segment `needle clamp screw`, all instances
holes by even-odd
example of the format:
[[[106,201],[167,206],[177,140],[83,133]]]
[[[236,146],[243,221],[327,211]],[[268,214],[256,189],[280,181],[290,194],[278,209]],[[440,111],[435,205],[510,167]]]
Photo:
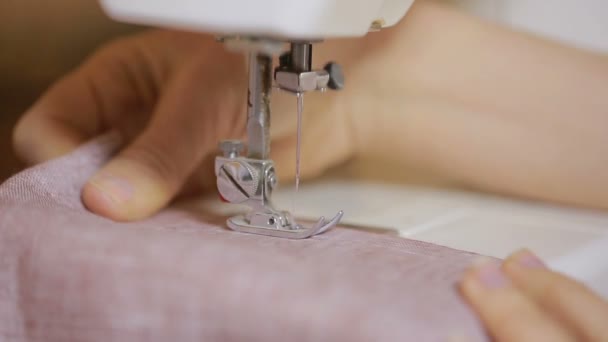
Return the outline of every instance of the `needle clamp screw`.
[[[220,141],[219,147],[223,154],[225,158],[231,158],[231,159],[239,157],[240,155],[244,150],[244,145],[241,141],[237,140],[225,140],[221,142]]]
[[[329,81],[327,85],[330,89],[335,90],[340,90],[344,88],[344,84],[345,80],[341,65],[334,62],[330,62],[323,68],[329,75]]]

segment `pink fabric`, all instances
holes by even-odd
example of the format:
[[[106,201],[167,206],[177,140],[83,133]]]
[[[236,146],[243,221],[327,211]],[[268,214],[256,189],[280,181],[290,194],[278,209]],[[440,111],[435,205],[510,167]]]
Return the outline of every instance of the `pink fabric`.
[[[0,341],[366,341],[447,341],[452,340],[487,341],[482,327],[468,307],[460,298],[454,285],[475,255],[426,243],[344,229],[337,229],[309,240],[295,241],[235,233],[223,228],[223,219],[203,212],[194,205],[175,206],[146,221],[127,224],[115,223],[87,212],[80,202],[80,188],[109,156],[117,144],[114,137],[106,136],[65,157],[23,172],[0,186]]]

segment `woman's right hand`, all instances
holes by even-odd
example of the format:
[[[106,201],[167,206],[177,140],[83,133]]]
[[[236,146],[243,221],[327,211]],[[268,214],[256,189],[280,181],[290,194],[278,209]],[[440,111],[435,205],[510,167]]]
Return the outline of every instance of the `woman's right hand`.
[[[124,148],[88,182],[83,191],[84,204],[93,212],[115,220],[124,221],[142,219],[162,209],[177,195],[214,188],[213,160],[220,139],[245,139],[247,82],[246,60],[243,54],[230,53],[210,36],[172,31],[152,31],[116,41],[103,48],[79,68],[55,84],[23,117],[14,134],[14,142],[18,154],[30,164],[40,163],[67,153],[95,136],[111,130],[119,131],[123,139]],[[305,98],[302,177],[316,176],[329,167],[347,159],[352,155],[351,128],[345,111],[339,107],[343,97],[336,93],[323,96],[310,95]],[[272,157],[276,164],[279,177],[286,181],[294,177],[295,167],[296,98],[288,95],[274,96],[272,123]]]

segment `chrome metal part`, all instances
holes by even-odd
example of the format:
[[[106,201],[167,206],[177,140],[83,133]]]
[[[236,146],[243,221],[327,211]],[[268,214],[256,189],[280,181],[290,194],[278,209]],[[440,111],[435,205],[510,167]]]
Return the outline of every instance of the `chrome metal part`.
[[[241,156],[244,150],[244,145],[241,141],[229,140],[219,143],[223,155],[216,157],[215,170],[218,191],[223,199],[230,203],[247,205],[251,210],[246,214],[230,218],[226,224],[235,231],[292,239],[303,239],[325,232],[339,223],[343,215],[342,210],[329,222],[322,217],[311,228],[298,224],[289,212],[276,210],[271,201],[272,191],[278,187],[278,181],[273,162],[269,159],[270,151],[270,96],[273,80],[272,55],[278,54],[281,44],[275,41],[245,37],[227,37],[218,39],[227,44],[230,49],[249,52],[249,80],[247,133],[248,139],[246,156]],[[312,71],[312,45],[308,42],[292,43],[290,52],[280,57],[281,64],[274,73],[274,79],[280,88],[300,95],[305,92],[325,89],[330,86],[332,70]]]
[[[256,225],[251,223],[245,216],[237,216],[229,219],[227,223],[230,228],[236,231],[245,233],[260,234],[276,237],[294,239],[305,239],[325,232],[338,224],[344,215],[341,210],[332,220],[327,221],[322,216],[316,224],[311,227],[307,228],[294,223],[296,222],[287,223],[287,226],[281,226],[280,220],[287,219],[287,217],[273,214],[269,214],[261,219],[262,222],[268,218],[267,224]],[[274,224],[274,225],[269,224],[271,219]]]
[[[336,63],[332,62],[327,64],[323,70],[312,70],[313,47],[309,42],[292,42],[289,51],[281,55],[279,67],[275,71],[275,82],[278,88],[282,90],[297,94],[313,91],[324,91],[328,88],[335,90],[341,90],[344,86],[344,77],[340,66]]]
[[[321,91],[327,88],[330,80],[329,74],[324,70],[320,71],[312,71],[299,73],[288,71],[277,71],[275,74],[275,78],[276,82],[282,90],[294,93],[300,93],[313,91],[317,90]]]
[[[252,198],[256,193],[260,184],[260,174],[252,166],[245,162],[238,161],[238,158],[230,158],[235,160],[227,162],[222,165],[217,174],[217,181],[218,189],[223,198],[232,203],[242,203]]]
[[[290,48],[291,64],[291,69],[297,72],[307,72],[312,70],[312,44],[308,43],[292,43]]]
[[[225,140],[220,143],[220,149],[223,153],[224,157],[233,158],[238,157],[244,150],[244,145],[241,141],[235,140]]]
[[[343,216],[342,210],[332,219],[328,221],[324,218],[320,218],[316,224],[310,227],[306,227],[296,222],[289,212],[276,210],[270,200],[273,189],[277,186],[278,181],[275,174],[273,162],[269,160],[260,160],[241,157],[228,158],[224,157],[217,157],[215,168],[218,190],[223,199],[231,203],[248,205],[251,209],[249,213],[228,219],[227,224],[230,228],[236,231],[292,239],[302,239],[323,233],[338,224]]]
[[[268,159],[270,152],[270,95],[272,87],[272,57],[254,52],[249,55],[249,76],[248,109],[247,131],[248,139],[248,157],[258,159]]]

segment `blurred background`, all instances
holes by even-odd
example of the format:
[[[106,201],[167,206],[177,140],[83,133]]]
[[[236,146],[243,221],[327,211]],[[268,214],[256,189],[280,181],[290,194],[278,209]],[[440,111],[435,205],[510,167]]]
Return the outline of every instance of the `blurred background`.
[[[136,28],[115,23],[105,17],[95,0],[1,0],[0,5],[0,182],[18,171],[21,167],[13,153],[11,143],[11,131],[18,118],[51,83],[76,66],[100,44],[117,36],[134,31]]]
[[[117,36],[134,32],[137,28],[112,22],[104,16],[95,0],[1,0],[0,5],[0,182],[21,168],[13,153],[10,142],[12,128],[21,113],[55,80],[77,65],[100,44]],[[608,11],[608,3],[604,0],[555,0],[551,1],[537,0],[443,0],[491,20],[567,42],[583,48],[608,51],[608,22],[605,18]]]

